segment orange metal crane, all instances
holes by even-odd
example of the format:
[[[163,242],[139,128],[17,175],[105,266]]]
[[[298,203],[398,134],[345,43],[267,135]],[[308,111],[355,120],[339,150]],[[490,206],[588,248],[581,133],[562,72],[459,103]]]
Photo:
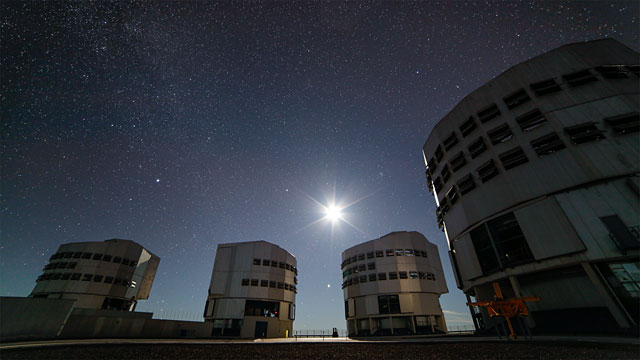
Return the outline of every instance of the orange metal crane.
[[[490,317],[501,316],[506,319],[510,332],[509,338],[512,339],[517,338],[511,323],[511,318],[517,315],[529,316],[529,313],[525,303],[525,302],[540,301],[540,297],[535,297],[513,298],[505,299],[498,283],[494,281],[493,286],[495,294],[495,299],[490,301],[483,301],[467,303],[467,306],[479,306],[486,307]]]

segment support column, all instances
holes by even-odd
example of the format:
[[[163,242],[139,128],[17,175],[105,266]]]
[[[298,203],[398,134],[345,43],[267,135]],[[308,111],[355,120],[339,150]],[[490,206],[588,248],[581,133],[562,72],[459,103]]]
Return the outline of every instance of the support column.
[[[521,293],[521,291],[518,280],[515,276],[509,276],[509,280],[512,287],[514,291],[516,297],[521,298],[523,297]],[[535,327],[535,322],[531,314],[528,314],[530,315],[525,318],[524,319],[524,325],[531,329]],[[526,303],[524,305],[528,307]]]
[[[608,285],[602,283],[604,282],[599,275],[594,269],[591,264],[587,262],[580,263],[584,270],[597,291],[600,295],[608,309],[620,327],[621,328],[629,328],[631,324],[630,324],[628,316],[621,308],[617,302],[617,300],[608,290]]]
[[[477,321],[476,313],[475,312],[472,305],[469,305],[468,307],[471,315],[474,326],[476,331],[478,331],[480,330]],[[468,293],[465,293],[466,299],[467,299],[467,303],[471,303],[472,302]]]
[[[416,333],[416,327],[415,320],[415,316],[412,315],[411,318],[411,322],[414,336]]]
[[[394,335],[394,330],[393,325],[392,316],[389,316],[390,326],[391,331],[391,335]]]

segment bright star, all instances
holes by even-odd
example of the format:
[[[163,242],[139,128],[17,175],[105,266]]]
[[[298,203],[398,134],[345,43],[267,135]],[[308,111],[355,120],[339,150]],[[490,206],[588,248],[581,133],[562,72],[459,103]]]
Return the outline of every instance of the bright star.
[[[339,208],[334,205],[328,205],[330,206],[324,208],[325,216],[325,218],[334,222],[342,219],[342,215],[341,210],[343,210]]]

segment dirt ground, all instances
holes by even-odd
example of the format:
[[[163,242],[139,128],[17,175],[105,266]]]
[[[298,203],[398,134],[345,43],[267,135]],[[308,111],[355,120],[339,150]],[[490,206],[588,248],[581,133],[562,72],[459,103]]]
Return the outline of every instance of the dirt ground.
[[[629,345],[577,342],[516,342],[512,343],[500,342],[459,343],[389,343],[373,344],[369,343],[357,344],[334,343],[320,344],[315,343],[263,344],[197,344],[85,345],[3,350],[0,354],[1,360],[18,359],[164,359],[170,360],[183,359],[361,359],[365,360],[382,359],[454,359],[458,360],[469,359],[615,359],[640,359],[640,346]]]

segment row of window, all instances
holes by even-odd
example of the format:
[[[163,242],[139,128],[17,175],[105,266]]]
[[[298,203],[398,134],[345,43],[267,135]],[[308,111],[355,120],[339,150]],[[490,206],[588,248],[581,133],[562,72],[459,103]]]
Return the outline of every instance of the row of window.
[[[112,276],[105,276],[96,274],[92,274],[72,273],[66,272],[68,273],[48,273],[40,275],[37,279],[37,282],[43,281],[54,280],[62,280],[85,281],[91,281],[99,283],[103,283],[135,288],[136,286],[136,281],[131,281],[124,279],[120,278],[116,278]]]
[[[254,258],[253,261],[253,265],[260,265],[274,267],[292,271],[293,272],[294,272],[297,276],[298,272],[297,268],[293,265],[283,262],[279,262],[275,260],[264,259]]]
[[[427,257],[427,253],[423,250],[411,249],[388,249],[384,250],[380,250],[368,252],[366,254],[366,259],[371,259],[375,257],[377,258],[387,256],[418,256]],[[365,254],[363,253],[346,259],[341,263],[341,269],[347,265],[359,261],[365,260]]]
[[[634,73],[638,76],[638,69],[640,65],[604,65],[594,68],[595,72],[589,69],[585,69],[568,74],[562,75],[562,78],[569,87],[577,87],[598,80],[595,74],[600,74],[603,78],[610,79],[622,79],[629,78],[629,73]],[[494,103],[479,111],[475,116],[471,115],[468,119],[459,126],[460,134],[464,138],[470,135],[478,126],[476,118],[483,124],[501,115],[498,105]],[[436,148],[433,156],[428,161],[427,165],[431,172],[435,172],[438,164],[442,159],[445,151],[448,152],[458,144],[459,140],[455,130]],[[531,91],[538,97],[558,92],[562,90],[561,84],[554,78],[530,84]],[[508,109],[511,110],[532,100],[526,89],[522,88],[504,97],[503,101]],[[535,123],[537,114],[533,111],[520,117],[522,121]],[[495,135],[499,141],[500,138],[511,136],[506,130],[495,128]],[[519,123],[523,130],[528,126]]]
[[[277,282],[272,280],[268,280],[250,279],[246,278],[242,279],[241,286],[256,286],[282,289],[290,291],[297,293],[297,289],[295,285],[285,283],[281,282]]]
[[[366,275],[362,275],[347,279],[342,284],[343,289],[348,286],[355,285],[362,283],[377,281],[404,279],[423,279],[435,281],[436,279],[434,274],[429,272],[403,271],[397,272],[389,272],[387,278],[387,273],[373,273]]]
[[[475,189],[477,184],[473,173],[469,173],[458,181],[450,186],[445,195],[440,201],[440,205],[437,209],[439,227],[443,227],[443,217],[452,205],[454,205],[461,196]],[[576,145],[603,139],[605,131],[598,128],[594,121],[563,128],[571,143]],[[540,158],[566,148],[566,143],[553,131],[530,141],[531,146]],[[640,131],[640,113],[634,112],[604,119],[617,135],[621,135]],[[429,188],[437,194],[441,191],[453,172],[458,170],[467,163],[462,152],[451,161],[451,167],[453,171],[449,171],[449,165],[445,163],[440,175],[432,182],[428,171],[427,176]],[[528,162],[528,158],[519,145],[498,155],[499,160],[505,170],[511,169]],[[475,169],[475,173],[481,183],[485,183],[499,174],[499,170],[494,159],[490,159]],[[482,136],[468,147],[472,160],[487,149]],[[481,143],[481,148],[475,145]]]
[[[89,259],[108,262],[119,263],[133,267],[137,266],[137,261],[125,258],[118,256],[114,256],[106,254],[86,252],[60,252],[52,255],[49,260],[64,259],[72,258],[79,259]]]
[[[401,312],[399,299],[399,295],[380,295],[377,297],[379,310],[378,314],[400,314]],[[347,299],[345,302],[345,318],[349,318],[349,302]],[[355,308],[354,309],[353,313],[355,317]],[[355,307],[355,302],[353,306]]]

